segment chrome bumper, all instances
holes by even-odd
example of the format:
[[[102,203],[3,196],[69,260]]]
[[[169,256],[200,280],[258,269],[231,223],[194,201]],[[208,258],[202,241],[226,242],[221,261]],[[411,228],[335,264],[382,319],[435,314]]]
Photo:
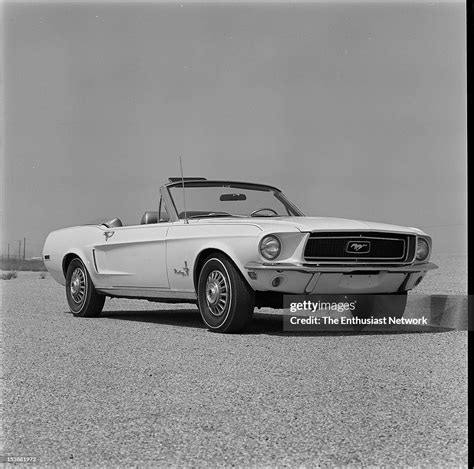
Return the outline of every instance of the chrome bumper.
[[[295,263],[267,263],[251,262],[244,266],[247,270],[254,271],[267,271],[288,272],[293,271],[307,273],[346,273],[370,271],[398,273],[405,273],[424,272],[437,269],[439,267],[435,264],[430,262],[412,265],[353,265],[349,266],[345,265],[307,265]]]

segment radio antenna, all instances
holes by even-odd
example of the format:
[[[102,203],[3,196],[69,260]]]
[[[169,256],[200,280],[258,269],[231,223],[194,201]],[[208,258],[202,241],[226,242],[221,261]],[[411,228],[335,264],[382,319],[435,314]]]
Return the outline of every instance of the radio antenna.
[[[186,205],[185,187],[184,180],[182,164],[182,159],[180,155],[180,162],[181,176],[183,192],[184,211],[184,219],[185,223],[188,223]]]

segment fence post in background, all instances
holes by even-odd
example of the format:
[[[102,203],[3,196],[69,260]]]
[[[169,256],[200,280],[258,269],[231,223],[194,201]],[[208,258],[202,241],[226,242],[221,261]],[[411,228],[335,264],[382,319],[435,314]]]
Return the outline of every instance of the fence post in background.
[[[10,243],[8,243],[7,258],[8,261],[10,257]]]
[[[23,241],[23,258],[25,261],[26,257],[26,236]]]

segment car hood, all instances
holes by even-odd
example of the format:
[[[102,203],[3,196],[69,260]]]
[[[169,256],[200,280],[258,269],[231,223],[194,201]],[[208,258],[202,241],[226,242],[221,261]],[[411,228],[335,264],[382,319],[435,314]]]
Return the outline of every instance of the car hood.
[[[236,218],[232,218],[222,218],[206,219],[206,222],[221,224],[225,220],[233,223],[237,223],[258,225],[262,230],[266,231],[287,229],[290,230],[295,229],[302,232],[321,231],[373,231],[392,232],[412,234],[426,234],[418,228],[367,221],[349,219],[325,217],[270,217]]]

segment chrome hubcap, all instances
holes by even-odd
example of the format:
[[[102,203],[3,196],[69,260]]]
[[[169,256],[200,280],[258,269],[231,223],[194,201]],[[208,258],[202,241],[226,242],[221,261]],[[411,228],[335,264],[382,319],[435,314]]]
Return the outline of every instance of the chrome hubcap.
[[[206,284],[206,299],[207,305],[211,313],[216,316],[221,316],[225,311],[227,306],[229,289],[227,281],[223,274],[219,270],[214,270],[208,276]]]
[[[70,284],[70,290],[71,296],[74,302],[78,304],[82,302],[85,296],[86,288],[86,281],[84,272],[81,268],[76,268],[73,272],[71,277]]]

